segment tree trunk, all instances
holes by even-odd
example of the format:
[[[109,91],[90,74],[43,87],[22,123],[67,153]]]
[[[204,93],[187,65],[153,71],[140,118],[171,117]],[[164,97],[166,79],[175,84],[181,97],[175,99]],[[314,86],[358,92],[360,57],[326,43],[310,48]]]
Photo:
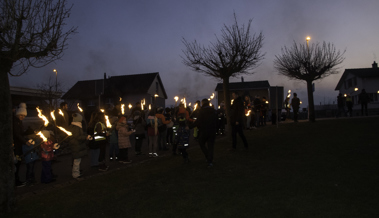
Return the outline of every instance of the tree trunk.
[[[224,100],[226,112],[227,122],[226,131],[227,133],[231,133],[231,124],[230,122],[231,102],[229,90],[229,77],[225,78],[223,78],[223,84]],[[230,135],[231,137],[231,134]]]
[[[13,117],[11,107],[11,101],[10,88],[8,74],[10,68],[6,67],[2,64],[0,68],[0,134],[0,181],[0,207],[1,213],[11,212],[14,207],[15,201],[15,181],[13,157],[12,137],[12,121]]]
[[[311,122],[315,122],[315,119],[314,104],[313,92],[312,85],[312,81],[307,81],[307,85],[308,99],[308,105],[309,109],[308,107],[309,113],[309,121]]]

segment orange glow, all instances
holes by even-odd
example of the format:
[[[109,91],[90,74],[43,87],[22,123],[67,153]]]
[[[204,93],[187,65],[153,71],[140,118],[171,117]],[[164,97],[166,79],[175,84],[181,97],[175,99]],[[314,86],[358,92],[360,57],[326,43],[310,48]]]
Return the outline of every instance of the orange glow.
[[[49,122],[47,118],[43,115],[41,109],[40,111],[39,107],[36,108],[38,112],[38,117],[42,119],[44,122],[44,126],[47,126]]]

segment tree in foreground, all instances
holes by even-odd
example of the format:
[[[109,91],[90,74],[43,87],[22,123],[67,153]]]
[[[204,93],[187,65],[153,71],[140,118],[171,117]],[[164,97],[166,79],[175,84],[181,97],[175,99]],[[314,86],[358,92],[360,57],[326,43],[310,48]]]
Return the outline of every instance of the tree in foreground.
[[[282,55],[275,55],[274,66],[279,72],[279,74],[289,77],[290,79],[301,80],[305,81],[307,85],[309,112],[309,121],[313,122],[315,121],[314,104],[312,82],[316,80],[322,79],[332,74],[338,73],[336,67],[338,65],[342,63],[344,59],[343,54],[346,52],[337,51],[333,44],[324,42],[321,44],[312,44],[309,48],[307,40],[307,44],[298,44],[294,41],[293,47],[289,48],[286,47],[282,48]]]
[[[197,72],[222,80],[223,84],[224,99],[226,108],[227,119],[230,120],[230,114],[231,102],[229,90],[229,81],[230,77],[236,77],[242,74],[253,74],[252,70],[257,67],[260,61],[263,60],[264,56],[261,51],[264,37],[262,33],[257,34],[253,34],[250,32],[252,19],[249,20],[247,27],[245,25],[239,26],[235,13],[234,16],[234,24],[230,26],[224,25],[221,31],[221,36],[220,38],[216,36],[216,40],[207,47],[200,45],[196,40],[193,42],[188,42],[184,37],[182,41],[185,46],[184,55],[182,58],[185,65]],[[228,126],[230,127],[230,122],[228,122]]]
[[[19,76],[27,72],[29,67],[42,67],[62,57],[64,51],[67,47],[67,41],[70,35],[75,34],[77,27],[72,27],[65,30],[65,21],[69,16],[72,7],[67,7],[66,0],[2,0],[0,4],[0,98],[1,102],[0,107],[0,203],[0,208],[1,212],[12,211],[15,202],[14,189],[15,183],[12,142],[12,123],[11,100],[9,81],[8,73],[12,76]]]

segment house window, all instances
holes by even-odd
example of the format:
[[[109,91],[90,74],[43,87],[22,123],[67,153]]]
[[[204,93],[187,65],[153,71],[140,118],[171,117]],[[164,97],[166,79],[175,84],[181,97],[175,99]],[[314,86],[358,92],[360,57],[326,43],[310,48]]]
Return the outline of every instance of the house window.
[[[352,79],[348,79],[347,81],[347,85],[348,87],[346,88],[349,88],[353,86],[353,80]]]
[[[377,102],[378,100],[378,94],[376,93],[368,93],[369,96],[371,101],[373,102]]]

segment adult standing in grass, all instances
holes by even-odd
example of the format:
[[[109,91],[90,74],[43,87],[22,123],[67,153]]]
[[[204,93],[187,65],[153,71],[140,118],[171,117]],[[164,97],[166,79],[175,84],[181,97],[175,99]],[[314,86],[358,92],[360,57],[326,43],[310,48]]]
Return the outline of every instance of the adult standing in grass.
[[[244,137],[243,129],[244,115],[245,117],[244,111],[244,107],[242,99],[239,95],[237,91],[232,93],[232,98],[234,99],[233,103],[231,106],[231,113],[230,120],[232,128],[232,147],[231,151],[233,151],[236,149],[237,141],[237,132],[243,141],[245,149],[248,149],[248,145],[245,135]]]
[[[200,147],[205,156],[207,160],[208,166],[213,166],[213,161],[214,145],[217,127],[217,114],[215,109],[209,105],[209,103],[208,99],[203,99],[201,103],[202,103],[202,106],[199,112],[198,117],[195,121],[191,127],[198,127],[199,130],[198,139]],[[207,143],[208,147],[205,147]],[[242,122],[241,125],[242,127]]]
[[[293,109],[294,117],[294,122],[298,122],[298,115],[300,104],[300,100],[301,99],[297,98],[297,93],[292,94],[294,95],[294,96],[291,101],[291,105]]]
[[[79,113],[75,113],[74,115],[73,113],[73,120],[69,128],[72,135],[69,139],[69,144],[71,149],[71,153],[73,158],[72,177],[76,179],[80,179],[81,177],[80,170],[81,158],[87,155],[86,141],[90,138],[89,135],[88,135],[83,132],[82,125],[82,117]]]
[[[368,115],[368,113],[367,106],[370,100],[370,98],[368,94],[366,93],[365,89],[362,89],[362,91],[359,95],[359,102],[361,105],[361,114],[363,117],[364,113],[367,117]]]

